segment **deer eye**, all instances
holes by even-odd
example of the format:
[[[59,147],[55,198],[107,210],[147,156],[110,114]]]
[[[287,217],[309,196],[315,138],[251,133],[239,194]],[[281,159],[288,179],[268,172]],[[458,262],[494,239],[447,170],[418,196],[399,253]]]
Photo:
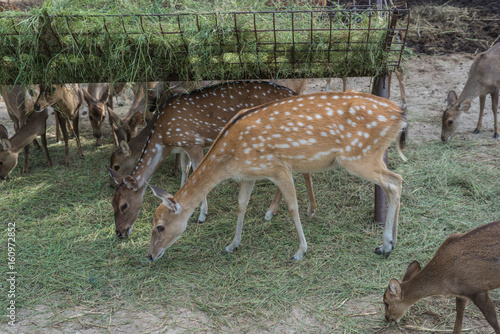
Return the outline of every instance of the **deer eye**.
[[[117,171],[120,169],[120,166],[118,165],[114,165],[113,168],[116,172]]]
[[[451,126],[452,125],[454,121],[452,120],[448,120],[448,125]]]
[[[125,204],[121,205],[120,209],[122,212],[126,210],[128,206],[128,204],[127,203],[123,203]]]
[[[160,232],[164,231],[164,227],[159,225],[159,226],[156,227],[157,231]]]

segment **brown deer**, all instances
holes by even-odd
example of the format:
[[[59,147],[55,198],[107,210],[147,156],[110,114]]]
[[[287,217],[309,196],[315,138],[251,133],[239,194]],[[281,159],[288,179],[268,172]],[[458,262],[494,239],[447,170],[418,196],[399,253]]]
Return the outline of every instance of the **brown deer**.
[[[332,92],[295,96],[240,111],[223,129],[200,164],[175,196],[153,187],[155,194],[161,198],[163,203],[156,209],[148,258],[156,261],[181,236],[194,209],[212,188],[225,179],[233,178],[240,181],[238,200],[236,233],[232,243],[225,250],[232,253],[240,244],[245,211],[256,179],[270,179],[280,190],[294,222],[299,239],[299,249],[291,259],[301,260],[306,252],[307,245],[298,213],[298,207],[292,175],[293,172],[309,173],[323,171],[339,165],[351,173],[381,186],[388,198],[388,209],[382,245],[375,250],[377,254],[389,255],[396,243],[402,181],[401,176],[388,170],[383,160],[384,153],[394,138],[399,137],[398,151],[402,157],[406,120],[404,111],[394,103],[386,99],[365,93],[351,91],[344,93]],[[138,168],[145,168],[148,162],[143,159]],[[156,149],[161,152],[164,148],[159,145]]]
[[[134,86],[134,100],[126,116],[122,119],[111,109],[109,110],[110,118],[110,124],[113,130],[117,145],[123,141],[128,142],[138,134],[138,126],[142,124],[146,119],[147,123],[152,118],[150,114],[154,114],[159,106],[159,102],[164,99],[163,95],[168,95],[168,91],[164,83],[158,82],[150,82],[146,83],[136,83]]]
[[[385,291],[383,299],[385,306],[385,318],[390,322],[398,323],[411,305],[423,298],[436,295],[446,295],[456,297],[456,318],[453,333],[461,333],[464,313],[468,300],[472,301],[480,310],[496,333],[500,334],[500,327],[498,323],[494,303],[490,298],[488,291],[500,287],[500,220],[483,225],[465,233],[451,235],[444,241],[428,264],[421,269],[420,264],[416,261],[412,262],[408,267],[401,283],[397,279],[392,279]]]
[[[75,84],[69,85],[60,85],[42,86],[40,89],[40,94],[34,105],[35,111],[39,111],[49,106],[53,106],[56,111],[56,116],[59,122],[65,143],[65,153],[66,157],[65,162],[66,166],[70,164],[69,147],[69,138],[67,128],[66,126],[69,125],[71,134],[74,134],[77,144],[79,157],[84,158],[79,136],[79,109],[83,100],[81,91],[79,85]],[[66,120],[73,121],[71,122],[66,122]]]
[[[87,104],[89,108],[88,114],[91,125],[93,131],[93,135],[96,139],[96,146],[102,146],[101,136],[102,138],[102,127],[104,122],[108,103],[108,99],[110,98],[109,91],[109,85],[106,83],[89,83],[87,89],[81,88],[82,94],[83,92],[83,97]]]
[[[187,94],[175,95],[161,112],[147,141],[140,159],[131,175],[125,177],[108,167],[111,176],[118,185],[114,193],[112,203],[115,215],[116,233],[118,237],[124,237],[129,235],[136,220],[143,202],[143,195],[148,182],[160,164],[168,154],[186,152],[195,169],[203,158],[203,149],[211,145],[220,131],[239,110],[267,102],[294,95],[295,93],[286,88],[266,82],[231,82],[201,89]],[[205,222],[207,209],[206,199],[203,199],[198,222]],[[310,205],[308,213],[313,214],[316,207],[310,196]]]
[[[27,119],[26,124],[22,127],[9,139],[1,139],[0,156],[0,177],[3,181],[8,175],[17,165],[19,152],[28,145],[39,135],[44,149],[48,166],[52,166],[52,164],[47,147],[46,132],[46,121],[48,117],[48,113],[47,109],[44,109],[40,112],[32,112]],[[26,154],[22,173],[28,173],[28,158]]]
[[[447,98],[447,107],[443,113],[442,118],[442,128],[441,137],[442,141],[447,141],[458,128],[462,117],[463,112],[468,112],[470,108],[472,100],[479,96],[480,108],[479,116],[477,126],[473,133],[479,133],[482,127],[482,120],[484,111],[486,96],[490,93],[492,102],[492,109],[494,117],[494,138],[499,138],[500,134],[498,124],[498,107],[500,84],[500,43],[498,43],[488,50],[479,54],[472,64],[470,69],[468,78],[461,93],[458,97],[454,91],[450,91]]]

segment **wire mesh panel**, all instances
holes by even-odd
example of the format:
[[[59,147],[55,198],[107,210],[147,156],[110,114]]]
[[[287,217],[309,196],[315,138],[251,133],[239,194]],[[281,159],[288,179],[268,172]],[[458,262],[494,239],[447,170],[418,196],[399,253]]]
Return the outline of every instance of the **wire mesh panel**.
[[[392,71],[398,67],[403,55],[409,16],[408,10],[395,8],[379,9],[373,5],[337,8],[323,7],[305,10],[276,10],[229,12],[128,15],[30,15],[19,13],[1,13],[0,18],[0,38],[4,47],[0,49],[0,84],[132,81],[158,81],[292,78],[373,76]]]

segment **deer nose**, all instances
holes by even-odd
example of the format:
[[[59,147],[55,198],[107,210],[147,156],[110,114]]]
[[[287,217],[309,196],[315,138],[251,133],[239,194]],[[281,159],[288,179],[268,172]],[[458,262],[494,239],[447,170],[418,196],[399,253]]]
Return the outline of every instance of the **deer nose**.
[[[35,111],[40,111],[40,105],[39,104],[35,104],[34,107]]]
[[[124,232],[123,234],[120,230],[116,229],[116,236],[121,239],[122,239],[128,236],[129,228],[127,228]]]
[[[148,254],[148,260],[152,262],[153,260],[154,262],[154,260],[151,254]]]

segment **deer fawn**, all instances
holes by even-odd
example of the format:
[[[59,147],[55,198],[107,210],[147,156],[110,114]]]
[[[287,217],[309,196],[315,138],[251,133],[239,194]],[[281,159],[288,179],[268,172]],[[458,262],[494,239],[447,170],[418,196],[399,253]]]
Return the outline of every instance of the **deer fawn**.
[[[56,111],[56,116],[59,122],[65,143],[65,153],[66,157],[65,164],[69,165],[70,161],[69,152],[69,147],[68,143],[69,139],[66,125],[68,124],[72,133],[74,134],[77,143],[79,156],[83,159],[83,152],[79,138],[79,132],[78,128],[79,120],[79,109],[83,101],[79,85],[75,84],[69,85],[52,85],[48,87],[40,87],[40,94],[34,105],[35,111],[39,111],[49,106],[53,106]],[[72,124],[70,122],[66,122],[66,119],[71,120]]]
[[[388,196],[388,211],[383,236],[384,244],[376,249],[376,253],[388,256],[396,244],[396,238],[402,180],[401,176],[388,170],[383,161],[383,154],[394,139],[399,136],[398,152],[404,158],[401,151],[404,142],[405,114],[400,107],[386,99],[364,93],[351,91],[344,93],[320,93],[290,97],[239,112],[223,129],[200,164],[174,197],[154,186],[154,193],[161,198],[163,203],[156,209],[148,258],[156,261],[180,236],[187,226],[187,222],[197,205],[211,189],[223,180],[233,178],[240,181],[238,200],[236,233],[233,242],[225,249],[230,253],[240,245],[245,210],[256,179],[270,179],[280,190],[294,222],[299,239],[299,249],[292,258],[299,261],[307,251],[307,245],[299,217],[292,172],[310,173],[326,170],[340,164],[349,172],[381,186]],[[158,145],[157,150],[164,149]]]
[[[168,154],[186,152],[195,169],[203,158],[203,149],[211,145],[220,131],[239,110],[267,102],[294,95],[291,90],[265,82],[236,82],[223,84],[201,89],[193,92],[174,96],[160,114],[148,139],[138,163],[130,176],[123,177],[113,169],[108,167],[111,176],[118,185],[113,196],[112,202],[115,215],[116,232],[118,237],[124,237],[129,235],[136,220],[143,202],[143,195],[149,180],[160,164]],[[200,211],[199,222],[205,221],[207,208],[205,196],[196,204],[203,203]],[[310,202],[309,214],[313,214],[316,204]],[[183,176],[183,182],[187,177]]]
[[[451,235],[444,241],[428,264],[421,269],[420,264],[416,261],[412,262],[407,269],[402,282],[392,279],[385,291],[383,299],[385,306],[385,316],[388,321],[398,323],[411,305],[423,298],[435,295],[447,295],[456,297],[456,318],[453,333],[461,333],[463,318],[466,305],[469,299],[479,308],[496,333],[500,334],[500,327],[498,323],[494,304],[490,298],[488,291],[500,287],[500,220],[483,225],[465,233]]]
[[[459,98],[454,91],[450,91],[447,98],[448,105],[442,116],[442,130],[441,137],[442,141],[447,141],[457,129],[461,121],[463,112],[468,112],[470,108],[472,100],[479,96],[480,108],[479,116],[477,126],[473,133],[479,133],[481,129],[486,97],[490,93],[492,102],[492,109],[494,117],[494,138],[499,138],[500,134],[498,124],[498,107],[500,84],[500,43],[498,43],[488,50],[479,54],[472,64],[470,69],[468,78],[462,91]]]
[[[101,146],[102,128],[105,118],[108,100],[110,98],[109,91],[109,85],[106,83],[89,83],[87,89],[83,88],[81,90],[84,98],[89,108],[89,118],[93,131],[93,135],[96,139],[96,146]]]
[[[0,177],[3,181],[7,176],[17,165],[19,152],[28,145],[39,135],[40,135],[42,143],[45,153],[48,166],[52,166],[52,164],[47,147],[46,132],[46,121],[48,117],[48,112],[46,108],[40,112],[32,112],[27,119],[26,124],[19,129],[10,139],[1,139],[0,144]],[[23,169],[23,173],[28,173],[28,158],[26,154]]]

